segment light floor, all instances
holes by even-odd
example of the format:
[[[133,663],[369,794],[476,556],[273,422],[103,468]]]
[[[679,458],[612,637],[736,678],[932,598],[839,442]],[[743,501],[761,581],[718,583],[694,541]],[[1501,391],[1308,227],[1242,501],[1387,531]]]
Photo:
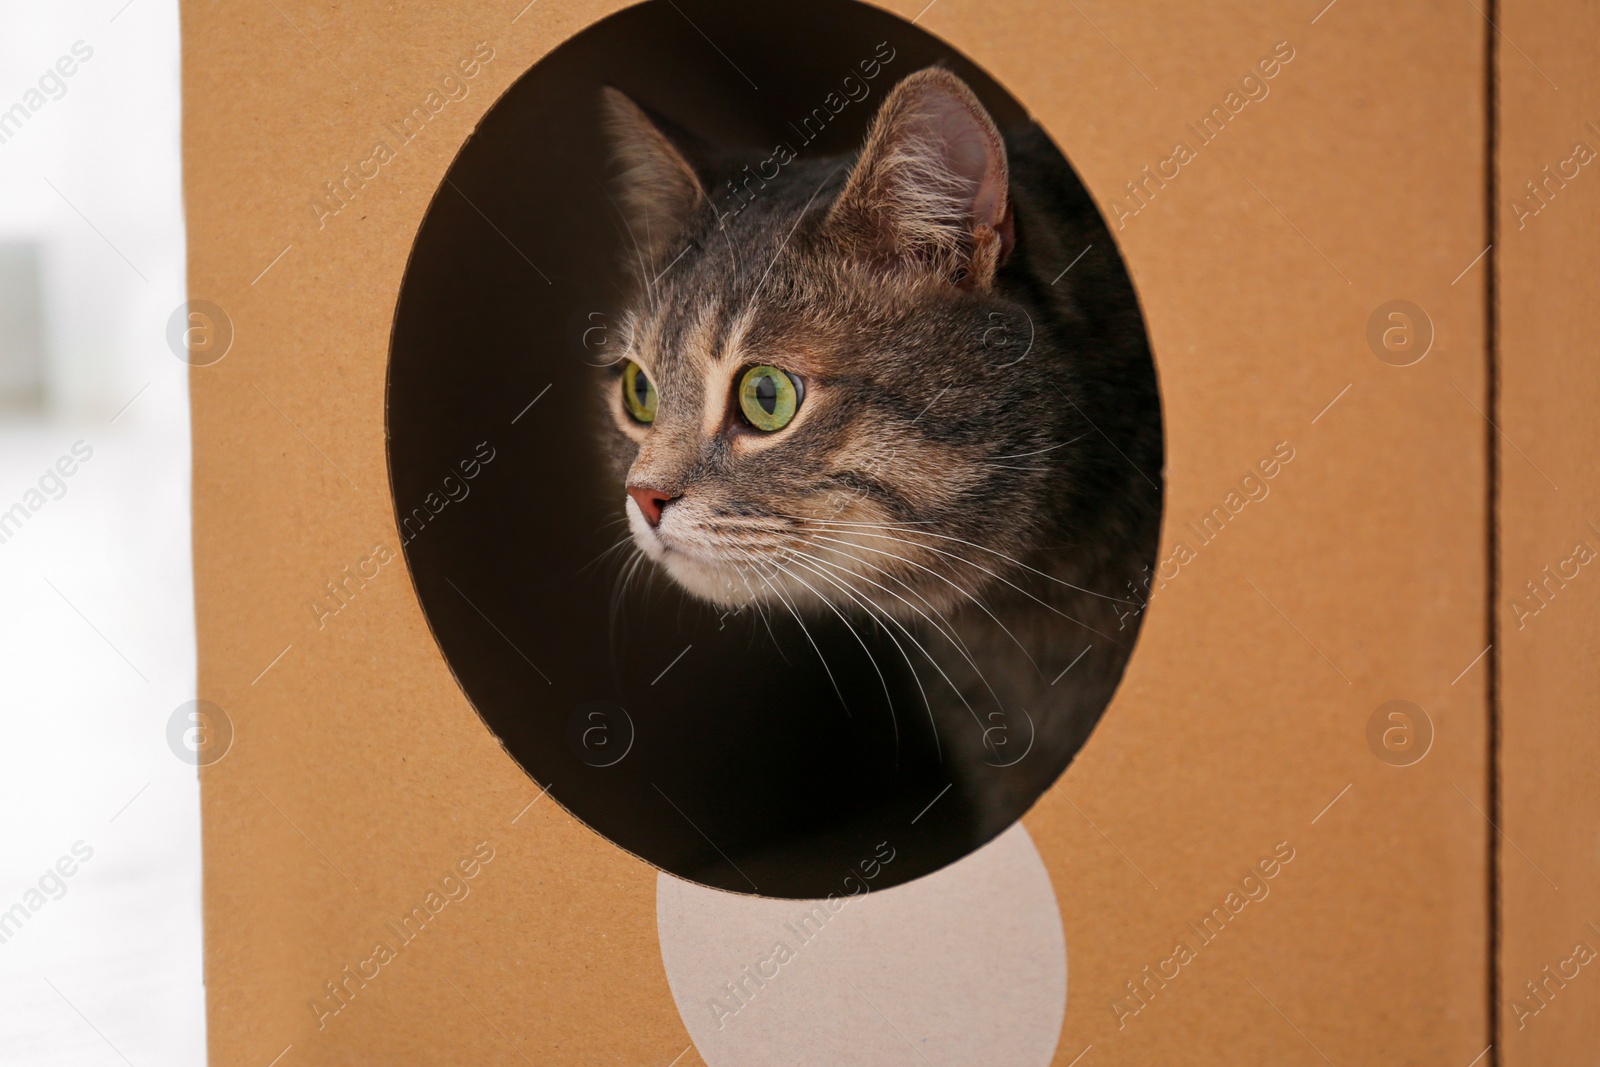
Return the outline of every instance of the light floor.
[[[41,905],[0,946],[0,1062],[8,1066],[201,1065],[205,1060],[201,951],[198,787],[195,771],[168,747],[166,725],[174,709],[194,697],[194,648],[189,547],[187,441],[181,430],[158,435],[111,425],[0,424],[0,513],[18,501],[78,440],[93,448],[93,456],[0,549],[0,885],[0,937],[6,912],[16,903]],[[47,873],[76,847],[93,855],[58,885]]]

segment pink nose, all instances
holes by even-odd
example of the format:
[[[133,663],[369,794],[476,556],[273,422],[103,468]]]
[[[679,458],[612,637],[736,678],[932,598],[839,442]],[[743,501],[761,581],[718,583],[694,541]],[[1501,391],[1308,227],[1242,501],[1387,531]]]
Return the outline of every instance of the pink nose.
[[[664,506],[678,498],[658,489],[644,486],[627,486],[627,493],[634,499],[646,521],[652,528],[659,524]]]

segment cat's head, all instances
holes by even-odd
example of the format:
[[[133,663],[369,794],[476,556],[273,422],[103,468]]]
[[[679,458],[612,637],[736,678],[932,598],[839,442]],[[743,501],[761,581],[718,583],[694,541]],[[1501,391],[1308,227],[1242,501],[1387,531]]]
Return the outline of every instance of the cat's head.
[[[1045,527],[1048,493],[1060,486],[1063,396],[1047,365],[1025,355],[1034,330],[1026,310],[999,285],[1016,238],[1005,141],[973,92],[954,74],[932,67],[905,78],[883,99],[858,157],[814,159],[786,144],[721,188],[712,186],[661,128],[622,94],[607,90],[608,123],[622,171],[618,192],[641,284],[623,319],[623,352],[604,380],[606,431],[619,482],[616,488],[637,547],[687,591],[714,604],[853,610],[867,602],[904,618],[968,601],[1005,576]]]

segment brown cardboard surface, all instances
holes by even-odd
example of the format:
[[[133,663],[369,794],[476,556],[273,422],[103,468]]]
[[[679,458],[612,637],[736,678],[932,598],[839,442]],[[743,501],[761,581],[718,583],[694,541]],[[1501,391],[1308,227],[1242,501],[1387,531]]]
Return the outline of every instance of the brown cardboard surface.
[[[1145,308],[1166,404],[1169,485],[1162,558],[1186,541],[1195,553],[1156,599],[1121,693],[1072,769],[1024,820],[1054,881],[1066,932],[1070,990],[1057,1063],[1185,1062],[1471,1062],[1487,1043],[1486,774],[1485,575],[1484,288],[1467,266],[1484,246],[1484,19],[1467,4],[1393,10],[1346,4],[1108,5],[946,0],[888,5],[966,52],[1036,113],[1113,218],[1143,166],[1154,166],[1281,41],[1295,58],[1117,233]],[[383,381],[393,303],[418,222],[455,150],[499,92],[551,47],[620,5],[577,0],[399,7],[371,2],[226,6],[184,3],[185,150],[192,296],[222,305],[236,330],[231,354],[192,377],[200,695],[227,708],[237,729],[233,751],[203,772],[209,1048],[217,1063],[424,1062],[669,1063],[690,1044],[667,987],[656,933],[655,870],[612,847],[539,793],[474,716],[433,644],[398,558],[320,630],[304,605],[324,583],[380,545],[399,551],[384,462]],[[483,40],[496,57],[347,210],[318,230],[307,200]],[[484,841],[495,851],[469,886],[320,1029],[308,1004]],[[1295,851],[1270,888],[1142,1003],[1128,989],[1282,841]],[[1388,366],[1367,347],[1368,318],[1394,298],[1421,305],[1436,331],[1430,352],[1413,367]],[[1389,766],[1368,749],[1368,717],[1394,698],[1418,703],[1433,722],[1432,748],[1414,766]],[[1250,504],[1208,545],[1188,529],[1282,441],[1295,449],[1265,500]]]
[[[1600,320],[1593,294],[1600,201],[1591,162],[1568,182],[1559,174],[1579,143],[1600,151],[1600,86],[1591,57],[1600,22],[1594,11],[1547,3],[1503,3],[1500,50],[1499,195],[1497,200],[1500,328],[1500,574],[1502,838],[1498,864],[1501,881],[1501,1024],[1505,1065],[1583,1062],[1600,1043],[1600,983],[1572,958],[1579,942],[1600,951],[1600,854],[1596,848],[1600,787],[1595,756],[1600,744],[1594,712],[1600,689],[1594,653],[1600,638],[1600,595],[1585,565],[1568,581],[1578,543],[1600,550],[1595,408],[1600,401],[1593,369],[1594,332]]]

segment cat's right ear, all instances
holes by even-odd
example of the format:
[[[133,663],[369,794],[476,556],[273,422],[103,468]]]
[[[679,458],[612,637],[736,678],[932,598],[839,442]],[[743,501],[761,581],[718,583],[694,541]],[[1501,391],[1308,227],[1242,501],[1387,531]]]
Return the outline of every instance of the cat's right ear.
[[[862,152],[829,215],[828,227],[850,255],[917,276],[938,278],[967,289],[987,288],[1012,249],[1014,238],[1006,146],[993,120],[968,85],[950,71],[934,66],[909,75],[890,91],[875,117]]]
[[[602,89],[605,124],[620,171],[615,184],[624,219],[632,234],[633,241],[648,262],[656,262],[692,216],[708,202],[707,195],[691,164],[659,125],[650,118],[632,99],[612,87]]]

